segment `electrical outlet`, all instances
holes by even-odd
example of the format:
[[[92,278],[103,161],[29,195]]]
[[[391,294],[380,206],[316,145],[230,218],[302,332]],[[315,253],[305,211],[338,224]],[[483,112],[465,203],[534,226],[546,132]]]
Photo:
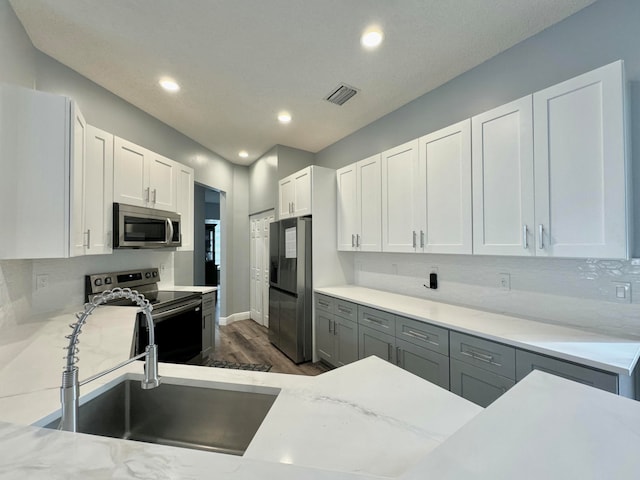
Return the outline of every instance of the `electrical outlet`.
[[[500,289],[505,291],[509,291],[510,289],[510,274],[508,273],[499,273],[498,276],[498,284]]]
[[[612,282],[612,292],[613,296],[612,301],[619,303],[631,303],[631,283],[627,282]]]
[[[48,274],[40,274],[36,276],[36,290],[42,290],[48,288],[49,284],[49,278]]]

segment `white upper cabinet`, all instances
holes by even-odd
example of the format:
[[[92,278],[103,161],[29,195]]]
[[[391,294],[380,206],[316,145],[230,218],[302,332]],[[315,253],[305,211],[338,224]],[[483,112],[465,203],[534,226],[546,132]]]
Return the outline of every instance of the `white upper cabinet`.
[[[85,122],[72,100],[66,97],[3,84],[0,88],[0,212],[0,259],[41,258],[54,258],[69,257],[74,251],[77,219],[71,220],[82,210],[75,205],[83,188],[81,170],[84,166]]]
[[[85,254],[85,249],[88,244],[89,234],[85,224],[85,195],[87,190],[86,179],[86,155],[87,151],[86,147],[87,125],[85,120],[79,109],[72,102],[71,107],[71,120],[73,125],[71,143],[71,179],[71,213],[70,217],[71,243],[70,256],[77,256]]]
[[[625,94],[623,64],[619,61],[535,93],[533,97],[534,122],[535,218],[536,255],[571,257],[628,258],[629,221],[627,203],[630,194],[627,189],[628,162],[625,141]]]
[[[419,177],[420,219],[417,251],[428,253],[449,253],[472,254],[472,211],[471,188],[471,131],[470,120],[466,120],[419,138],[420,173]],[[405,179],[405,183],[410,181],[410,177]]]
[[[114,141],[114,202],[175,212],[177,197],[176,193],[177,163],[126,140],[116,137]]]
[[[190,251],[194,250],[194,169],[177,163],[177,183],[176,187],[177,201],[177,207],[176,211],[181,217],[181,235],[182,245],[177,250]]]
[[[83,254],[93,255],[98,254],[108,254],[112,252],[113,206],[113,135],[90,125],[86,125],[86,152],[84,174],[84,228],[83,232],[84,240]]]
[[[381,155],[378,154],[340,169],[336,172],[338,199],[337,205],[338,233],[338,250],[349,251],[357,250],[362,251],[381,251]]]
[[[532,95],[523,98],[481,114],[472,118],[473,204],[473,250],[475,254],[530,256],[535,254],[534,233],[533,128]]]
[[[418,140],[416,139],[386,151],[382,153],[381,161],[382,171],[382,250],[386,252],[416,252],[418,247],[418,236],[420,225],[421,200],[419,196],[419,165]]]
[[[309,166],[279,181],[279,205],[278,210],[280,219],[310,215],[312,212],[312,167]]]

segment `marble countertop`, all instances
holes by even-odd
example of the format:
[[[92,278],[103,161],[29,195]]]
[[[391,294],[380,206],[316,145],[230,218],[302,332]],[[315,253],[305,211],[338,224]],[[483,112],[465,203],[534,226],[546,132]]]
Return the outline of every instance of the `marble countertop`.
[[[202,478],[223,472],[227,478],[323,478],[396,477],[406,471],[483,409],[373,356],[316,377],[243,371],[183,365],[160,364],[159,372],[165,382],[207,386],[226,384],[274,387],[280,389],[280,394],[243,457],[237,457],[93,436],[39,429],[28,425],[45,425],[59,416],[59,389],[66,335],[73,316],[63,315],[39,324],[31,324],[7,330],[0,343],[0,423],[0,442],[0,478],[16,471],[18,478],[101,478],[105,476],[129,478]],[[79,367],[81,380],[125,359],[130,352],[136,307],[100,307],[89,318],[80,337]],[[81,387],[81,400],[91,398],[125,375],[141,376],[142,362],[135,363]]]
[[[208,286],[179,286],[175,285],[177,286],[169,287],[173,290],[178,291],[188,291],[199,292],[204,294],[218,291],[218,287]]]
[[[640,342],[627,339],[611,337],[567,327],[500,314],[471,309],[352,285],[343,285],[332,287],[316,288],[315,292],[328,295],[363,305],[463,332],[539,353],[548,355],[622,375],[631,375],[638,361],[640,354]]]

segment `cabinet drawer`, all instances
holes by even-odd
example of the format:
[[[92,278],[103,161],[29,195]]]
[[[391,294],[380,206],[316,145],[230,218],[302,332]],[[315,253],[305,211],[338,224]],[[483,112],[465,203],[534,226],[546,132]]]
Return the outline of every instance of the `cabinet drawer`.
[[[357,304],[343,300],[339,299],[335,299],[335,303],[334,312],[336,315],[351,321],[357,322]]]
[[[398,316],[396,315],[395,320],[396,337],[417,345],[439,353],[446,356],[449,356],[449,330],[423,322]]]
[[[435,352],[400,339],[396,339],[396,362],[398,366],[430,382],[448,390],[450,385],[449,364],[449,357]]]
[[[495,373],[502,376],[515,380],[515,348],[457,332],[451,330],[450,335],[450,356],[464,362]]]
[[[368,326],[379,331],[395,336],[395,319],[393,314],[367,307],[360,306],[358,309],[358,323],[362,325]]]
[[[516,380],[520,381],[533,370],[538,370],[555,375],[613,393],[618,393],[618,376],[612,373],[605,372],[567,362],[522,350],[516,350]]]
[[[324,295],[315,293],[315,306],[316,310],[323,311],[329,313],[333,313],[335,306],[335,299],[331,297]]]
[[[202,307],[203,311],[207,312],[206,311],[214,309],[215,303],[215,292],[211,292],[213,293],[204,294],[202,297]]]
[[[453,359],[450,360],[451,378],[451,392],[456,394],[483,407],[487,407],[515,384],[514,380],[498,375],[466,363]]]

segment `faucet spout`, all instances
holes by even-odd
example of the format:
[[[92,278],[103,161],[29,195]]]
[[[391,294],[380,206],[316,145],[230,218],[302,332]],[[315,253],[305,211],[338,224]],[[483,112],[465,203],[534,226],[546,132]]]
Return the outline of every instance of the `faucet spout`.
[[[85,304],[83,312],[76,314],[78,321],[70,326],[73,330],[72,334],[68,335],[69,343],[67,347],[66,364],[62,377],[61,391],[61,400],[62,412],[60,429],[73,432],[77,432],[78,422],[79,398],[79,387],[116,370],[140,358],[145,358],[144,378],[141,383],[142,389],[150,389],[159,386],[160,380],[158,373],[157,346],[155,342],[153,320],[151,314],[153,307],[143,295],[134,290],[116,288],[104,292]],[[141,309],[145,316],[149,332],[149,343],[144,353],[131,358],[111,368],[90,377],[80,382],[78,378],[78,337],[89,315],[99,306],[110,300],[124,298],[134,301]]]

